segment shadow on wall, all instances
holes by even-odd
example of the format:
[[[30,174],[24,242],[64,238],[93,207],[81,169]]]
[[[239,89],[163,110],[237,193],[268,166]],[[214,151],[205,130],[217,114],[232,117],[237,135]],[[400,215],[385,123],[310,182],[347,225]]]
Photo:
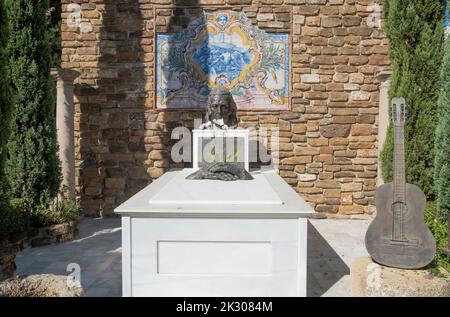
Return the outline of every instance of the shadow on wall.
[[[198,1],[190,1],[188,6],[178,5],[168,11],[162,10],[156,13],[157,17],[160,13],[170,14],[170,17],[165,26],[157,22],[156,29],[158,35],[164,36],[166,39],[157,43],[158,47],[157,50],[162,55],[161,62],[162,69],[159,80],[166,83],[166,89],[160,89],[165,97],[167,109],[178,108],[180,103],[187,99],[187,104],[192,97],[190,93],[194,90],[202,88],[205,94],[204,102],[206,103],[210,90],[209,86],[205,83],[199,87],[193,87],[192,82],[192,77],[197,76],[197,72],[192,65],[186,62],[189,55],[194,55],[192,47],[184,47],[185,42],[180,40],[180,36],[188,27],[192,21],[196,20],[198,25],[195,29],[197,38],[203,33],[207,33],[204,9],[200,7]],[[210,57],[210,49],[207,41],[203,46],[201,68],[205,74],[209,74],[211,62]],[[194,35],[189,33],[188,37],[192,39]],[[184,93],[180,91],[186,91],[189,93]]]
[[[146,84],[151,81],[149,75],[152,67],[141,44],[148,43],[152,40],[152,30],[147,30],[148,26],[142,17],[139,0],[121,2],[112,0],[105,0],[99,32],[98,48],[99,52],[98,68],[81,68],[81,79],[85,84],[75,85],[75,93],[80,99],[80,121],[79,136],[80,148],[77,158],[80,181],[79,187],[82,207],[86,214],[92,216],[112,216],[115,207],[147,185],[149,180],[146,168],[150,165],[147,160],[148,154],[144,144],[145,132],[145,115],[147,95]]]
[[[220,7],[202,7],[197,0],[185,2],[185,4],[175,6],[171,9],[157,9],[156,16],[163,18],[156,21],[156,34],[162,36],[165,40],[157,41],[155,50],[159,53],[157,58],[161,58],[161,73],[155,74],[157,91],[160,89],[160,82],[166,83],[165,89],[162,89],[167,109],[158,114],[157,128],[161,122],[163,126],[161,130],[165,130],[161,137],[167,145],[167,152],[162,153],[166,155],[170,168],[189,168],[193,166],[191,162],[176,163],[171,159],[169,151],[178,140],[170,138],[172,130],[180,126],[194,129],[194,119],[204,120],[208,98],[211,88],[205,83],[198,86],[199,79],[191,79],[200,76],[192,64],[187,62],[187,54],[193,54],[192,48],[179,45],[179,43],[185,44],[179,35],[196,19],[196,33],[198,38],[200,34],[206,33],[206,18],[205,11],[219,11]],[[214,73],[213,67],[215,62],[212,57],[210,45],[205,40],[205,44],[201,46],[199,60],[203,74]],[[250,146],[251,152],[254,156],[251,164],[251,168],[258,168],[262,165],[270,165],[262,161],[260,155],[256,155],[261,147],[260,153],[267,153],[265,146],[258,140],[250,140]],[[175,110],[179,105],[189,103],[194,95],[198,98],[199,90],[204,94],[204,108],[196,110]],[[239,124],[239,128],[257,128],[256,124]],[[195,35],[189,34],[190,39]],[[233,9],[228,6],[227,10]],[[196,90],[195,94],[190,91]]]
[[[203,118],[203,111],[165,111],[159,112],[154,109],[154,81],[157,77],[154,73],[154,38],[156,32],[169,34],[178,32],[189,24],[191,16],[197,16],[203,14],[197,1],[189,1],[186,6],[178,5],[163,9],[163,14],[155,16],[167,18],[160,24],[152,20],[153,8],[134,0],[123,1],[105,0],[101,13],[101,26],[94,33],[99,32],[97,68],[81,67],[81,84],[75,85],[75,94],[80,101],[79,118],[79,127],[76,132],[79,148],[76,159],[79,182],[77,188],[83,210],[87,216],[114,216],[113,209],[121,203],[132,196],[152,181],[162,175],[168,167],[190,167],[192,163],[180,163],[170,162],[170,148],[177,141],[170,138],[173,129],[180,126],[193,128],[194,118]],[[78,47],[77,52],[83,58],[91,53],[96,47],[86,47],[90,41],[82,42],[83,47]],[[176,47],[169,45],[169,56],[176,53]]]
[[[189,78],[193,71],[192,66],[187,64],[185,56],[186,52],[178,46],[174,40],[175,36],[187,28],[193,19],[204,19],[204,9],[200,7],[199,0],[194,0],[185,2],[179,1],[175,1],[176,5],[172,9],[164,10],[161,9],[161,13],[169,16],[168,21],[163,24],[156,23],[156,34],[163,34],[169,37],[166,56],[162,61],[163,70],[161,75],[167,83],[167,88],[166,92],[168,97],[167,110],[164,110],[157,118],[164,117],[164,127],[166,131],[166,136],[163,140],[167,142],[167,148],[170,149],[179,140],[171,139],[172,130],[178,127],[188,127],[191,131],[194,127],[194,119],[203,119],[204,115],[204,110],[191,111],[187,110],[182,111],[169,108],[176,106],[171,100],[179,92],[176,90],[170,90],[171,82],[176,84],[183,83],[188,86]],[[166,152],[167,161],[171,168],[187,168],[192,167],[192,162],[174,162],[170,156],[170,152]],[[160,52],[159,43],[155,43],[158,47],[154,49]],[[184,71],[178,72],[174,71],[181,69]],[[192,86],[186,89],[194,89]],[[155,14],[159,16],[160,11]]]
[[[76,51],[79,57],[69,56],[80,63],[81,84],[75,84],[75,95],[79,101],[76,134],[78,149],[76,156],[78,184],[77,188],[83,210],[87,216],[114,216],[113,209],[163,174],[169,168],[177,168],[192,167],[191,161],[178,163],[171,160],[170,153],[172,146],[179,140],[171,140],[171,134],[174,128],[182,126],[190,129],[194,128],[194,119],[203,119],[205,110],[185,111],[174,110],[156,111],[154,107],[156,97],[154,87],[156,78],[155,67],[156,34],[176,34],[185,29],[193,19],[205,17],[198,0],[184,2],[175,0],[176,5],[162,8],[147,5],[138,0],[128,0],[124,1],[104,0],[104,5],[82,4],[99,11],[101,25],[93,25],[92,34],[82,35]],[[176,45],[169,43],[167,56],[179,56],[180,52]],[[190,67],[182,57],[181,62],[186,69]],[[172,61],[168,60],[165,64],[170,66]],[[209,59],[206,64],[207,73]],[[154,13],[157,19],[153,19]]]
[[[308,229],[307,272],[307,297],[315,297],[324,295],[327,291],[343,277],[350,274],[350,269],[328,243],[325,239],[309,221],[308,224]]]

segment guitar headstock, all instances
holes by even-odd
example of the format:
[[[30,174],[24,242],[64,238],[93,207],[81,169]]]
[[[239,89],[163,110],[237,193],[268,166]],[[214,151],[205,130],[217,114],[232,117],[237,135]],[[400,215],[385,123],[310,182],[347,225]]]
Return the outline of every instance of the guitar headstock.
[[[392,103],[392,118],[394,125],[399,126],[403,126],[405,122],[406,116],[406,107],[407,107],[405,99],[402,97],[398,98],[393,98]]]

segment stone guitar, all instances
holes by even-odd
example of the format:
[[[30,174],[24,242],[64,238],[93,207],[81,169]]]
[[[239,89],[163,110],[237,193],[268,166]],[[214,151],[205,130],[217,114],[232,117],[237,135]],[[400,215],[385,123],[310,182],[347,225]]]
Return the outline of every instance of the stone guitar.
[[[406,104],[404,98],[394,98],[392,104],[392,117],[394,128],[394,173],[393,182],[380,186],[377,190],[375,196],[377,215],[368,228],[365,238],[366,248],[374,261],[387,266],[406,269],[416,269],[425,267],[433,260],[436,250],[436,245],[434,237],[424,222],[423,215],[426,203],[426,198],[422,190],[414,185],[406,183],[405,174],[404,145],[404,128]]]

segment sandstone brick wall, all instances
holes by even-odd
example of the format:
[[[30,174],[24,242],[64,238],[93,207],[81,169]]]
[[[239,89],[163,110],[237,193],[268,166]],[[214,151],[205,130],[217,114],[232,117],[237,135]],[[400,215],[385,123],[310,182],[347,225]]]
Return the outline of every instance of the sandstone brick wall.
[[[194,118],[201,118],[203,114],[197,111],[155,111],[153,96],[155,49],[155,31],[164,32],[188,22],[184,17],[194,16],[199,13],[198,7],[211,10],[216,7],[244,11],[254,24],[269,32],[289,32],[292,38],[291,75],[291,111],[269,112],[238,112],[242,125],[280,128],[280,175],[319,212],[338,213],[343,215],[372,213],[377,171],[377,125],[379,85],[374,75],[377,70],[388,65],[388,43],[381,29],[367,26],[367,20],[373,9],[374,0],[102,0],[63,0],[62,47],[62,67],[79,70],[82,74],[75,82],[76,129],[77,191],[86,215],[112,215],[113,208],[144,187],[170,167],[170,131],[181,124],[192,128]],[[79,3],[81,7],[81,19],[74,25],[73,10],[68,3]]]

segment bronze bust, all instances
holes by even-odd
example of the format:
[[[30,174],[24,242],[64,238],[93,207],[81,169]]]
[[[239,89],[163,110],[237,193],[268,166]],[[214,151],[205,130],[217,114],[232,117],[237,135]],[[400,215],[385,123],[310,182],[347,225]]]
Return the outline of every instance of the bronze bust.
[[[228,89],[221,87],[212,90],[210,94],[208,99],[207,110],[205,117],[205,123],[200,126],[200,129],[226,129],[235,127],[238,123],[236,115],[236,105],[230,92]]]
[[[207,111],[205,117],[206,122],[198,128],[202,129],[225,130],[230,128],[234,128],[238,123],[236,112],[237,107],[229,90],[225,88],[221,87],[212,90],[208,98]],[[207,179],[227,181],[244,180],[250,180],[254,178],[240,164],[228,162],[216,162],[208,164],[185,178],[195,180]]]

